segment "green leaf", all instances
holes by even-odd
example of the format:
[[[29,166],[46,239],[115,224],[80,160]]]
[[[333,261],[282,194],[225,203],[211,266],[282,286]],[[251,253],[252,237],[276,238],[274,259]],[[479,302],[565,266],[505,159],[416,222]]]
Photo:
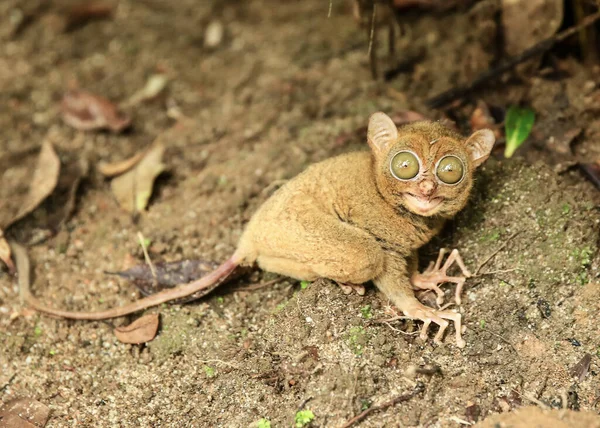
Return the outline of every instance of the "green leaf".
[[[310,282],[308,281],[301,281],[300,284],[302,290],[306,289],[309,286]]]
[[[301,410],[296,413],[295,418],[295,424],[296,428],[300,428],[304,427],[310,423],[314,418],[315,417],[312,411],[308,410]]]
[[[535,115],[534,111],[528,108],[520,108],[515,106],[511,106],[506,113],[505,126],[506,140],[505,157],[510,158],[514,153],[530,135],[535,119]]]

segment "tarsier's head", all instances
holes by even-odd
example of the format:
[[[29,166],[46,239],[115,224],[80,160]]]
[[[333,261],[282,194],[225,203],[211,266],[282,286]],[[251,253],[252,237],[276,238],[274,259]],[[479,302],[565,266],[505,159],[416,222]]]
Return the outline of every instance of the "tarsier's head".
[[[495,137],[491,130],[480,130],[465,138],[438,123],[426,121],[415,122],[398,128],[385,113],[377,112],[370,117],[368,128],[368,142],[374,154],[377,186],[383,197],[394,206],[402,206],[411,212],[423,216],[439,215],[445,217],[451,217],[465,206],[473,183],[474,170],[487,159],[495,142]]]

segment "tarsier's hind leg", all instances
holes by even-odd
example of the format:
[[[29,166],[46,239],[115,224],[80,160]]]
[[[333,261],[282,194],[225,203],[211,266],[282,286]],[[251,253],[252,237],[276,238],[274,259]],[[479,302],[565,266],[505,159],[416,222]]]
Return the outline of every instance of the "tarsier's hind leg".
[[[258,265],[265,270],[303,280],[313,280],[318,277],[330,279],[345,286],[341,287],[345,292],[354,290],[362,294],[360,284],[371,280],[380,274],[383,269],[383,253],[379,244],[372,236],[363,230],[342,221],[337,217],[313,207],[307,207],[303,218],[290,217],[267,218],[268,225],[257,225],[265,227],[248,228],[240,243],[240,251],[255,254]]]

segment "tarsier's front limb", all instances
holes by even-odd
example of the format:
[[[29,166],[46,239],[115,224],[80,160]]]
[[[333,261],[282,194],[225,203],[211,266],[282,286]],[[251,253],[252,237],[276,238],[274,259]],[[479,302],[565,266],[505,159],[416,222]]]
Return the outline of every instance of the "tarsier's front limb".
[[[388,297],[397,308],[403,312],[405,316],[413,319],[420,320],[424,322],[420,335],[421,339],[426,340],[427,336],[427,331],[431,323],[437,324],[440,328],[434,338],[434,342],[438,344],[442,344],[442,339],[445,329],[449,326],[448,319],[454,322],[456,333],[456,344],[459,348],[463,348],[467,344],[462,337],[462,327],[461,316],[458,312],[438,310],[425,306],[416,299],[410,282],[406,259],[398,254],[390,252],[386,252],[386,269],[379,277],[375,278],[374,282],[379,289]]]
[[[457,249],[453,249],[442,266],[442,260],[449,250],[442,247],[435,263],[432,261],[426,269],[422,273],[416,272],[411,275],[411,283],[415,289],[431,290],[435,292],[437,296],[436,301],[438,305],[442,305],[444,301],[444,293],[439,287],[439,285],[447,282],[456,283],[455,300],[457,304],[461,304],[461,297],[462,291],[466,278],[470,278],[471,274],[466,267]],[[463,275],[464,276],[447,276],[447,270],[455,263],[458,265]]]

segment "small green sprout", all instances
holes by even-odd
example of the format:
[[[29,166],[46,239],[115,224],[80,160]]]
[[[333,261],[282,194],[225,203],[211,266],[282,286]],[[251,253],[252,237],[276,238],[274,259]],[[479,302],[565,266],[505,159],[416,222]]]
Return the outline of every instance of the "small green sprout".
[[[371,305],[367,305],[363,307],[362,307],[360,311],[363,318],[368,319],[372,318]]]
[[[34,330],[34,333],[35,337],[40,337],[42,335],[43,331],[41,327],[40,326],[36,326]]]
[[[530,135],[535,119],[535,113],[530,108],[520,108],[512,105],[507,111],[506,115],[505,124],[506,144],[504,156],[509,159],[514,153]]]
[[[571,209],[570,204],[566,203],[565,202],[562,206],[562,214],[565,215],[569,214]]]
[[[370,400],[366,399],[362,399],[361,402],[361,411],[364,411],[370,408],[372,403],[371,402]]]
[[[206,366],[203,366],[203,369],[205,373],[208,378],[211,378],[215,376],[215,371],[212,367],[208,366],[204,365]]]
[[[308,281],[301,281],[300,284],[301,289],[303,290],[305,289],[309,286],[310,282]]]
[[[358,356],[362,355],[364,351],[364,348],[368,340],[367,334],[365,330],[362,326],[355,326],[350,329],[346,337],[346,342],[349,347],[354,354]]]
[[[259,420],[257,424],[257,428],[271,428],[271,424],[269,420],[265,418],[263,418]]]
[[[302,428],[306,426],[311,423],[315,416],[314,415],[312,411],[308,410],[301,410],[296,413],[295,418],[295,427],[298,428]]]
[[[52,356],[56,355],[57,351],[52,349],[52,350],[49,351],[49,355]]]
[[[486,322],[484,319],[481,319],[479,322],[480,329],[481,327],[482,329],[485,328]]]
[[[217,303],[222,304],[224,303],[224,298],[221,296],[219,296],[216,298],[217,302]]]

